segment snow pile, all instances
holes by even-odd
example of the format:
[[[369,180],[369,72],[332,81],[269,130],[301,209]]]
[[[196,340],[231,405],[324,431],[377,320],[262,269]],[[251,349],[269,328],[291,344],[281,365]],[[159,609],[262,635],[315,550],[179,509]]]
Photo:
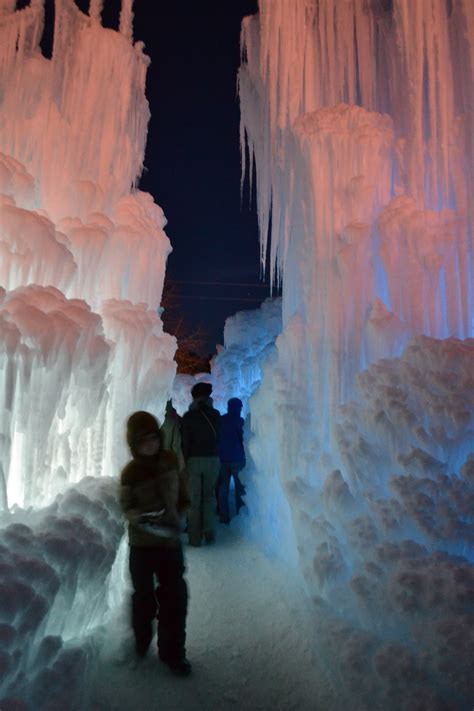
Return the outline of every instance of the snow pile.
[[[465,502],[472,500],[473,380],[473,207],[467,196],[473,192],[472,148],[474,53],[474,13],[470,0],[383,1],[333,0],[261,0],[258,16],[244,19],[242,30],[243,62],[239,73],[242,155],[255,163],[263,265],[268,249],[272,275],[282,279],[282,330],[273,355],[265,363],[262,384],[249,401],[253,435],[248,446],[257,471],[247,499],[265,547],[289,561],[298,559],[310,591],[327,625],[316,615],[333,678],[340,666],[350,702],[361,691],[360,708],[434,708],[466,704],[470,693],[466,664],[472,656],[472,641],[466,633],[459,652],[460,630],[473,620],[468,602],[472,580],[472,515]]]
[[[43,2],[38,0],[15,12],[15,3],[5,6],[0,17],[0,285],[0,320],[4,338],[0,368],[2,387],[0,505],[43,505],[64,487],[88,474],[115,474],[127,457],[123,440],[124,421],[131,410],[155,406],[163,408],[173,380],[175,339],[163,333],[162,322],[155,310],[160,303],[169,245],[163,212],[150,196],[133,188],[142,170],[149,110],[144,93],[147,60],[141,43],[133,43],[131,35],[131,3],[123,3],[119,33],[100,26],[100,4],[92,3],[88,17],[70,0],[56,4],[52,59],[43,57],[38,46],[42,30]]]
[[[2,708],[9,708],[8,699],[15,699],[15,708],[28,709],[64,708],[75,709],[87,707],[87,690],[83,686],[84,675],[93,665],[96,654],[95,646],[85,641],[88,632],[104,621],[108,609],[107,598],[104,592],[123,532],[122,516],[117,505],[116,481],[106,478],[86,478],[78,485],[69,489],[45,509],[33,511],[20,509],[11,514],[3,514],[1,519],[0,541],[2,577],[0,592],[0,696]]]
[[[247,442],[251,429],[259,432],[259,444],[255,450],[250,442],[251,456],[246,456],[246,467],[239,475],[246,488],[245,500],[248,506],[244,513],[250,512],[250,517],[240,515],[241,533],[253,539],[269,554],[290,550],[292,546],[282,545],[282,540],[294,540],[288,505],[281,493],[277,470],[271,470],[266,466],[270,460],[270,451],[274,451],[273,429],[274,415],[268,401],[262,404],[262,411],[258,413],[254,404],[252,408],[252,418],[250,418],[249,402],[257,403],[259,388],[264,373],[271,370],[271,364],[275,362],[275,340],[282,329],[282,298],[268,298],[258,309],[239,312],[226,320],[224,331],[224,347],[218,348],[218,354],[211,360],[211,377],[214,405],[223,414],[227,412],[227,401],[233,397],[239,397],[243,404],[242,416],[246,418],[244,437]],[[294,556],[285,560],[294,566]],[[262,524],[266,526],[265,537],[261,532]],[[262,478],[260,472],[263,467],[266,476]],[[286,527],[282,527],[282,521],[286,522]],[[273,510],[277,500],[277,510]],[[272,439],[266,437],[267,432]]]

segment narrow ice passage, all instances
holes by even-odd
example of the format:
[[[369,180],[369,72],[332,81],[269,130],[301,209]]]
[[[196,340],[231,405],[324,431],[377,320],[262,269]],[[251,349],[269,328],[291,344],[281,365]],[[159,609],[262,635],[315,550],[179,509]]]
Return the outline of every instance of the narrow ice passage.
[[[330,689],[327,678],[319,664],[314,640],[309,637],[311,610],[296,572],[288,570],[263,555],[253,544],[242,538],[234,522],[229,529],[219,531],[219,538],[216,546],[185,550],[187,561],[187,577],[190,593],[187,642],[188,656],[193,665],[193,675],[187,679],[176,679],[159,661],[154,647],[150,648],[148,658],[133,667],[133,656],[127,653],[125,639],[122,648],[123,654],[104,654],[97,668],[93,682],[91,707],[98,711],[142,711],[148,709],[191,711],[229,710],[238,708],[252,710],[316,710],[330,708]],[[114,636],[116,628],[112,626],[109,634]]]
[[[128,457],[123,426],[133,410],[150,410],[161,420],[170,396],[181,415],[189,405],[190,380],[175,378],[177,340],[163,330],[160,307],[170,243],[164,214],[151,195],[136,188],[144,167],[149,108],[144,89],[149,60],[141,40],[132,39],[132,0],[117,3],[71,0],[55,0],[51,59],[42,55],[45,0],[0,0],[0,576],[0,711],[88,711],[98,709],[321,709],[325,711],[456,711],[473,707],[474,590],[474,201],[474,0],[259,0],[259,13],[243,20],[239,85],[243,174],[255,179],[262,261],[282,283],[282,299],[230,318],[211,370],[216,406],[223,412],[229,397],[241,397],[249,420],[247,501],[253,545],[231,526],[212,549],[187,550],[190,593],[188,651],[195,675],[178,681],[152,657],[135,669],[127,612],[104,592],[125,593],[120,577],[107,584],[124,527],[116,496],[117,477]],[[182,210],[191,213],[200,231],[190,231],[189,259],[198,274],[195,238],[205,226],[181,189]],[[110,4],[122,5],[118,33],[101,25],[101,9]],[[201,141],[189,157],[177,138],[178,153],[193,160],[220,144]],[[214,249],[230,245],[225,219]],[[208,203],[216,197],[203,178]],[[163,176],[174,168],[156,161]],[[177,108],[161,100],[159,111]]]

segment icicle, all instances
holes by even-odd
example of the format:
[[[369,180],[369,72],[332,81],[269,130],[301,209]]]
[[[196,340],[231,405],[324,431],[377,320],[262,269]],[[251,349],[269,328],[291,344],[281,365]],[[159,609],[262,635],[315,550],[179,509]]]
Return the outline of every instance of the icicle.
[[[426,707],[444,706],[459,696],[467,706],[470,692],[468,665],[455,680],[459,649],[446,643],[447,633],[436,626],[439,606],[426,604],[421,615],[432,622],[424,639],[418,635],[420,617],[406,604],[408,588],[401,584],[402,570],[417,570],[417,592],[430,589],[441,558],[448,555],[450,569],[471,569],[464,511],[451,503],[472,489],[472,392],[474,316],[473,223],[474,165],[474,3],[470,0],[259,0],[259,57],[249,50],[244,55],[239,86],[244,137],[256,162],[261,257],[269,256],[271,278],[283,278],[282,331],[276,341],[276,351],[265,363],[262,383],[250,402],[253,438],[249,447],[260,487],[249,501],[267,540],[281,536],[304,574],[311,594],[321,596],[353,626],[347,637],[354,643],[355,628],[365,627],[383,640],[384,668],[394,668],[387,652],[398,634],[397,662],[407,640],[421,667],[437,677],[446,699],[427,696]],[[399,702],[390,696],[394,708],[422,697],[421,688],[405,679]],[[390,571],[385,588],[373,596],[376,574],[367,572],[375,559]],[[367,700],[379,684],[363,665],[357,689],[369,678]],[[395,688],[390,685],[378,690],[380,708]],[[288,532],[285,504],[289,507],[296,540]],[[394,624],[393,599],[404,599]],[[454,598],[445,605],[451,616],[459,603]],[[440,649],[435,663],[426,652]],[[348,665],[352,674],[357,651]],[[359,656],[366,662],[366,646]],[[272,225],[270,245],[266,230]],[[326,637],[333,642],[333,627]]]
[[[133,5],[133,0],[122,0],[122,3],[120,15],[120,23],[119,30],[122,35],[131,43],[133,40],[133,13],[132,9]]]
[[[242,111],[241,131],[256,160],[259,223],[261,232],[261,255],[263,264],[269,251],[271,278],[284,271],[287,256],[292,248],[291,235],[299,198],[291,178],[295,163],[293,131],[297,118],[325,106],[359,102],[369,110],[389,113],[393,118],[397,142],[393,157],[393,196],[404,191],[414,198],[419,208],[440,211],[457,205],[458,209],[468,213],[466,237],[460,240],[457,247],[462,295],[455,308],[467,309],[465,304],[472,304],[472,211],[462,154],[474,150],[469,125],[472,121],[472,34],[473,12],[471,3],[458,0],[449,19],[445,0],[394,0],[392,10],[374,5],[369,12],[367,5],[357,0],[296,0],[290,4],[282,0],[261,0],[259,18],[243,24],[242,45],[245,50],[239,83]],[[470,332],[469,319],[466,312],[462,318],[451,319],[460,335]],[[272,234],[270,244],[267,235],[270,208],[272,212]],[[458,41],[448,28],[457,22]],[[455,96],[464,104],[455,110]],[[461,47],[464,59],[457,59]]]
[[[96,22],[101,23],[101,16],[103,8],[103,0],[90,0],[89,11],[89,15],[92,21]]]

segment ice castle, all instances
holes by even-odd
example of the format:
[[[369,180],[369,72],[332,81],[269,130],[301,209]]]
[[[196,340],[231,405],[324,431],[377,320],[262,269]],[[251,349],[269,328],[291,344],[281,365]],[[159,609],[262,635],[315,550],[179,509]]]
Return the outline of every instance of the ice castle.
[[[243,397],[247,417],[249,534],[304,579],[317,633],[330,672],[352,709],[468,709],[472,694],[474,556],[474,315],[473,214],[474,6],[471,0],[259,0],[259,15],[243,19],[240,83],[242,168],[256,183],[262,262],[269,256],[271,278],[282,282],[282,298],[227,320],[224,347],[212,362],[216,401],[221,408],[229,396]],[[161,414],[173,388],[175,339],[164,332],[158,313],[169,247],[162,208],[136,187],[142,170],[149,112],[144,90],[148,58],[132,35],[132,0],[122,0],[119,31],[101,27],[102,0],[91,0],[87,15],[71,0],[56,0],[52,57],[42,55],[43,0],[34,0],[18,11],[15,0],[0,0],[0,508],[0,550],[3,581],[0,593],[0,697],[74,699],[77,708],[88,708],[84,680],[95,654],[90,635],[114,604],[108,584],[118,565],[116,554],[123,532],[112,481],[126,454],[121,446],[125,415],[143,407]]]

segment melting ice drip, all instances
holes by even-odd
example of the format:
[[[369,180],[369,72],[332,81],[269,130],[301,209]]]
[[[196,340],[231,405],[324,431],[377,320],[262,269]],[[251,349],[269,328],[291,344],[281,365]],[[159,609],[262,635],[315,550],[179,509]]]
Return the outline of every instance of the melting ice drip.
[[[54,44],[51,60],[42,56],[39,46],[43,23],[43,1],[33,0],[28,7],[15,12],[15,2],[1,0],[0,5],[0,306],[1,454],[0,506],[40,504],[85,475],[115,474],[125,455],[122,448],[124,418],[134,408],[160,405],[165,399],[174,374],[174,339],[163,333],[161,320],[154,311],[160,302],[169,242],[164,232],[165,216],[150,196],[133,188],[142,170],[149,110],[144,91],[147,60],[141,43],[132,44],[132,2],[122,2],[119,33],[100,26],[101,1],[91,2],[89,15],[82,14],[72,0],[57,0],[55,8]]]
[[[276,356],[265,365],[263,383],[249,403],[254,435],[249,447],[258,473],[248,487],[260,533],[276,551],[286,548],[286,558],[298,558],[311,593],[321,604],[320,637],[343,666],[351,707],[441,708],[443,703],[466,704],[473,690],[467,660],[474,658],[474,640],[463,632],[473,622],[468,600],[474,576],[472,563],[474,479],[473,203],[474,9],[471,0],[294,0],[260,0],[259,15],[244,20],[242,28],[243,61],[239,75],[242,120],[241,135],[244,168],[248,147],[250,176],[255,163],[263,265],[269,248],[272,275],[283,279],[283,332],[276,340]]]

